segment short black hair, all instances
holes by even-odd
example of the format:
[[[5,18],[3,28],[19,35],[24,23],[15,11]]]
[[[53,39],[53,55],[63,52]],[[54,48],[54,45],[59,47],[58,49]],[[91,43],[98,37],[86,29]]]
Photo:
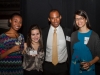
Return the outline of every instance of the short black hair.
[[[56,9],[51,9],[49,13],[49,17],[50,17],[50,13],[53,12],[58,12],[59,14],[60,15],[61,15],[59,11]]]
[[[15,13],[11,14],[8,20],[8,27],[11,27],[11,25],[9,21],[10,21],[10,18],[11,20],[14,16],[18,16],[22,17],[20,13]]]

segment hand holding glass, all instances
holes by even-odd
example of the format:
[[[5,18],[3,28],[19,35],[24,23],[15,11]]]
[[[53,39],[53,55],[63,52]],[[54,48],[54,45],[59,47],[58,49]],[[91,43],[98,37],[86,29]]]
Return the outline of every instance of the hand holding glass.
[[[81,70],[85,70],[89,69],[89,63],[87,62],[81,62],[80,65]]]
[[[22,37],[20,35],[15,42],[16,45],[21,45],[21,43]],[[21,50],[17,51],[20,53],[21,53]]]

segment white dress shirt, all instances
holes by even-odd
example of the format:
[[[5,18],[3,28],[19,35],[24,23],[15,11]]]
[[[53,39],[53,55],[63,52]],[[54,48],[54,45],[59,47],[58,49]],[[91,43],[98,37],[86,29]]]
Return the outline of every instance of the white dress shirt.
[[[66,61],[68,56],[67,51],[66,42],[63,30],[61,26],[60,25],[55,29],[57,29],[56,34],[57,32],[57,40],[58,54],[58,63],[62,63]],[[45,61],[52,62],[52,43],[54,30],[54,26],[53,28],[52,24],[49,30],[47,39],[46,52],[46,57]]]

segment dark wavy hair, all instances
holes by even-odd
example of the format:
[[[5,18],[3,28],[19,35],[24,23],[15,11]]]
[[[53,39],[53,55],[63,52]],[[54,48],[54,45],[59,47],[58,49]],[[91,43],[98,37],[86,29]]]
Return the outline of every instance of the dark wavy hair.
[[[30,27],[27,35],[26,44],[27,42],[27,47],[31,47],[32,48],[31,42],[32,43],[31,35],[31,31],[37,29],[38,29],[40,34],[40,38],[39,42],[41,50],[43,50],[43,45],[42,36],[42,32],[40,27],[36,24],[35,24],[31,26]]]
[[[91,27],[88,16],[86,12],[82,10],[79,10],[75,12],[74,17],[73,30],[74,31],[79,29],[79,28],[76,23],[75,16],[77,15],[81,16],[87,20],[86,24],[87,28],[91,29]]]

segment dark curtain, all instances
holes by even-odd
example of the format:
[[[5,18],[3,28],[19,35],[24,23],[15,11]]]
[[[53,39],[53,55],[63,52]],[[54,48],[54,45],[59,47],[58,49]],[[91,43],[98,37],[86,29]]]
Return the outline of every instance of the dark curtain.
[[[58,9],[60,12],[62,16],[61,25],[65,27],[67,27],[71,29],[73,26],[73,17],[76,10],[81,10],[79,9],[86,11],[89,17],[91,26],[92,26],[92,29],[100,35],[100,31],[99,33],[100,27],[100,0],[20,0],[21,2],[21,9],[20,9],[23,19],[23,23],[22,32],[24,35],[26,39],[26,35],[29,28],[32,24],[37,24],[42,28],[44,28],[49,25],[48,20],[49,11],[52,9]],[[98,68],[96,69],[97,73],[97,75],[100,75],[98,67],[99,68],[100,68],[100,64],[96,65]]]
[[[24,35],[26,39],[26,34],[29,28],[32,24],[37,24],[42,28],[44,28],[49,25],[48,20],[49,11],[52,9],[58,9],[60,12],[62,16],[62,18],[61,25],[66,27],[67,25],[68,27],[67,19],[66,15],[67,17],[67,1],[65,0],[21,0],[21,13],[23,17],[23,25],[22,32]]]
[[[89,17],[91,25],[93,30],[96,31],[100,36],[99,27],[100,27],[99,24],[100,16],[99,18],[100,14],[99,15],[100,11],[100,0],[21,0],[21,13],[23,17],[23,25],[22,32],[25,36],[26,38],[26,34],[29,28],[32,24],[37,24],[42,28],[43,28],[49,25],[48,22],[48,15],[50,10],[53,9],[58,9],[60,12],[62,16],[61,25],[65,27],[72,28],[73,24],[73,18],[75,11],[80,9],[86,11]]]

